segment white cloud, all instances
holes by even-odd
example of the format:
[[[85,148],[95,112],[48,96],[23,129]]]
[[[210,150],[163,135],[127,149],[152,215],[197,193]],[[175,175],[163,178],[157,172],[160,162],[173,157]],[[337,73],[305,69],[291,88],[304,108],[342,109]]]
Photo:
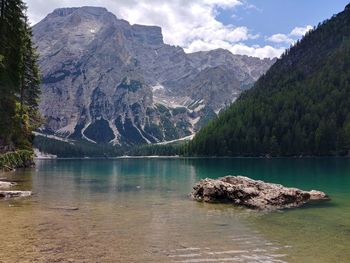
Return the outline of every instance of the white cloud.
[[[235,7],[239,5],[242,5],[242,2],[239,0],[204,0],[203,2],[206,4],[213,6],[217,6],[223,8],[231,8]]]
[[[276,48],[268,45],[263,47],[256,45],[252,46],[248,46],[242,43],[232,44],[221,40],[217,40],[209,42],[205,42],[201,40],[196,40],[191,43],[189,47],[184,50],[188,53],[200,51],[207,51],[219,48],[223,48],[228,50],[235,54],[246,55],[255,57],[266,58],[280,57],[285,50],[285,48]]]
[[[304,27],[296,27],[291,31],[290,35],[293,36],[299,37],[303,36],[309,31],[313,29],[314,28],[310,25],[308,25]]]
[[[308,25],[304,27],[295,27],[288,35],[279,33],[280,34],[275,34],[267,38],[266,40],[271,42],[278,43],[291,44],[295,43],[297,39],[301,38],[303,36],[309,31],[312,29],[313,29],[313,27],[309,25]]]
[[[280,57],[285,50],[285,48],[278,48],[268,45],[261,47],[257,45],[258,46],[252,46],[252,47],[242,44],[235,44],[229,49],[232,53],[237,54],[246,55],[256,57],[265,58],[269,58]]]
[[[229,50],[234,53],[262,57],[268,57],[277,56],[281,54],[280,48],[275,48],[271,46],[262,47],[254,46],[246,46],[241,42],[258,38],[260,36],[251,34],[249,29],[243,26],[237,27],[233,25],[225,25],[216,19],[219,9],[234,9],[239,6],[249,7],[247,0],[174,0],[170,1],[158,0],[50,0],[27,0],[30,20],[34,23],[38,22],[55,8],[77,6],[101,6],[105,7],[119,18],[123,18],[132,24],[157,25],[162,27],[165,42],[174,45],[182,46],[188,52],[200,50],[205,50],[217,48],[224,48]]]
[[[248,3],[247,0],[243,0],[244,2],[244,8],[247,10],[254,10],[259,12],[262,13],[263,11],[262,9],[257,7],[256,5]]]
[[[276,43],[288,43],[290,44],[294,42],[295,41],[288,36],[284,34],[275,34],[273,35],[267,39],[268,41]]]
[[[135,7],[131,8],[127,7],[119,7],[120,16],[132,23],[137,23],[149,25],[160,25],[162,28],[165,42],[171,44],[181,46],[185,48],[189,46],[193,41],[200,40],[209,43],[214,40],[218,39],[226,42],[233,43],[246,40],[250,38],[247,27],[235,27],[232,25],[224,25],[215,18],[218,7],[225,8],[233,8],[241,4],[238,0],[207,0],[203,1],[197,0],[187,0],[180,4],[179,0],[166,2],[162,1],[163,5],[158,5],[150,4],[144,0],[139,2]]]

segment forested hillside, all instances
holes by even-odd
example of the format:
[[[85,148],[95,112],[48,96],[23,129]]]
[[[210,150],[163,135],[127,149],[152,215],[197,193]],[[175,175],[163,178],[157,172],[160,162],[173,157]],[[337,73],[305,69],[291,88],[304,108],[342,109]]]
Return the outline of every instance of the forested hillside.
[[[274,156],[347,154],[350,148],[350,5],[348,5],[343,12],[320,24],[285,53],[271,68],[265,75],[261,77],[252,89],[244,93],[231,107],[198,133],[189,146],[190,153],[196,155],[258,156],[268,154]]]
[[[26,5],[20,0],[0,0],[0,153],[22,149],[31,150],[32,146],[32,130],[36,129],[41,123],[41,119],[38,110],[38,103],[40,90],[39,85],[39,73],[37,65],[37,55],[31,39],[32,33],[26,15]]]

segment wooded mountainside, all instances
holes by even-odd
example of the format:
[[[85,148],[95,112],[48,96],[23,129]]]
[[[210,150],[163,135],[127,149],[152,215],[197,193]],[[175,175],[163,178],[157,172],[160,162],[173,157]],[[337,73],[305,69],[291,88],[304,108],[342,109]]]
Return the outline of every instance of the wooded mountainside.
[[[270,69],[267,73],[258,80],[254,87],[241,95],[239,99],[214,121],[200,131],[189,145],[189,151],[191,155],[240,156],[257,156],[269,154],[273,156],[322,155],[347,154],[350,148],[350,4],[344,11],[321,23],[285,53]]]
[[[26,14],[26,7],[22,0],[0,0],[0,121],[0,153],[22,149],[31,150],[33,137],[32,131],[40,126],[41,122],[41,118],[38,110],[38,106],[40,91],[40,83],[39,70],[37,64],[38,56],[32,42],[32,32]]]

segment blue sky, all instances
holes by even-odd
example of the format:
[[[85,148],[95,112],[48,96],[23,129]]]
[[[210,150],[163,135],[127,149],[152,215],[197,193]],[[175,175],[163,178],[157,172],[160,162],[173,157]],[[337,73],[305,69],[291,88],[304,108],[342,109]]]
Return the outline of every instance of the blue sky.
[[[320,22],[344,10],[344,8],[349,2],[349,0],[248,0],[246,2],[248,6],[244,5],[233,9],[224,10],[220,8],[218,17],[216,18],[224,24],[233,24],[239,26],[245,26],[251,29],[254,34],[258,34],[266,36],[270,36],[277,33],[289,34],[295,27],[303,27],[307,25],[315,26]],[[264,38],[260,38],[256,40],[245,41],[246,43],[253,44],[264,44]]]
[[[227,49],[233,53],[266,58],[278,57],[287,48],[314,26],[335,14],[343,10],[350,0],[212,0],[27,0],[29,18],[33,24],[37,23],[56,8],[66,7],[93,6],[105,7],[119,18],[125,19],[132,24],[155,25],[162,28],[165,43],[183,47],[186,53],[222,48]]]

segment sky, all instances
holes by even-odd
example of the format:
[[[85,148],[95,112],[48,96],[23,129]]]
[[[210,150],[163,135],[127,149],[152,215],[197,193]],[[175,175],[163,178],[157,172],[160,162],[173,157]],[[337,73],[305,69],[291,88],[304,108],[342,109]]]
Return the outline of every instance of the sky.
[[[199,51],[205,51],[220,48],[229,49],[232,53],[265,58],[278,57],[297,40],[319,23],[342,11],[350,0],[27,0],[29,18],[32,24],[37,23],[56,8],[64,7],[97,6],[105,7],[119,18],[127,20],[132,24],[154,25],[161,26],[165,43],[183,47],[187,53]]]

